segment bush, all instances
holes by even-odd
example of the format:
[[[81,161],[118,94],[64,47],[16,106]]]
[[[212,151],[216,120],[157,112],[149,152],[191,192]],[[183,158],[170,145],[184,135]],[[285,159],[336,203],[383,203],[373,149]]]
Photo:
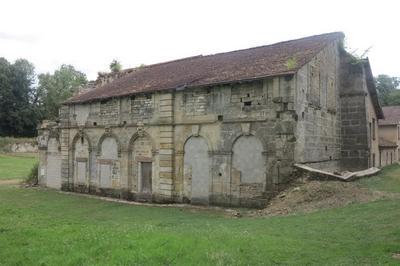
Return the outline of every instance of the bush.
[[[29,174],[25,181],[27,183],[33,185],[37,185],[38,183],[38,173],[39,163],[35,163],[31,169]]]

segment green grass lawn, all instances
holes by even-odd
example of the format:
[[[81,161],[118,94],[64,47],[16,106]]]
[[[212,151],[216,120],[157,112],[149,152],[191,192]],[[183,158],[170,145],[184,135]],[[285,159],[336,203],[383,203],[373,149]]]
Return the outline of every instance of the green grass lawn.
[[[72,195],[62,194],[56,191],[39,189],[26,189],[2,185],[0,189],[0,264],[13,265],[128,265],[136,264],[157,265],[238,265],[282,264],[303,265],[309,264],[320,265],[399,265],[400,261],[392,258],[393,252],[400,252],[400,199],[384,200],[363,204],[354,204],[346,207],[321,211],[310,214],[268,218],[228,218],[220,212],[210,211],[196,211],[188,209],[135,206]],[[372,188],[387,188],[392,191],[393,186],[400,187],[400,166],[388,168],[379,176],[357,182],[365,184]]]
[[[9,179],[18,179],[25,178],[29,173],[34,164],[38,161],[37,155],[33,154],[0,154],[0,180]]]
[[[383,168],[380,174],[376,176],[359,180],[360,183],[372,189],[377,190],[392,192],[400,193],[400,167],[398,164],[394,164]]]

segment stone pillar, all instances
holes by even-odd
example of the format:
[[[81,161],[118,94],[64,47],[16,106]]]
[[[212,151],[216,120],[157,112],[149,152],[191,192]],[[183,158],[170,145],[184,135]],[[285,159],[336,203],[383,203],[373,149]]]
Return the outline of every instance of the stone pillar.
[[[70,149],[69,144],[70,140],[69,133],[70,135],[69,128],[69,106],[64,105],[60,109],[60,124],[61,128],[60,133],[61,160],[61,190],[72,190],[72,182],[70,182],[70,164],[69,155]],[[71,175],[73,172],[71,170]]]
[[[184,175],[183,177],[184,171],[184,151],[182,150],[180,151],[175,151],[175,163],[174,168],[175,166],[174,185],[174,199],[178,201],[182,201],[183,200],[184,192]]]
[[[160,122],[166,125],[160,127],[160,138],[159,161],[159,179],[160,177],[159,188],[160,200],[165,200],[169,201],[172,200],[173,194],[174,158],[174,111],[173,113],[174,105],[174,97],[173,93],[166,93],[160,95]]]

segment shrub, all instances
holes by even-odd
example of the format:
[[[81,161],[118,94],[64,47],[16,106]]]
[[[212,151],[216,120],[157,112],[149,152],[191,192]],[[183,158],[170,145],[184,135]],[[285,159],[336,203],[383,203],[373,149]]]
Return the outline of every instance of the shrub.
[[[36,185],[38,184],[38,173],[39,163],[35,163],[31,169],[30,172],[25,181],[27,184]]]

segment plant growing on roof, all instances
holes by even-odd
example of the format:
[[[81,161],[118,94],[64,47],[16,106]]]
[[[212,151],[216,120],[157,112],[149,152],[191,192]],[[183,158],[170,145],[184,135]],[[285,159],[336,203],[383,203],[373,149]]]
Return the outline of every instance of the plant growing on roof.
[[[297,59],[294,57],[290,57],[286,62],[285,64],[288,70],[291,70],[296,68],[298,64]]]
[[[110,64],[109,66],[111,71],[111,72],[116,73],[121,71],[122,70],[122,66],[120,62],[118,60],[114,59]]]

